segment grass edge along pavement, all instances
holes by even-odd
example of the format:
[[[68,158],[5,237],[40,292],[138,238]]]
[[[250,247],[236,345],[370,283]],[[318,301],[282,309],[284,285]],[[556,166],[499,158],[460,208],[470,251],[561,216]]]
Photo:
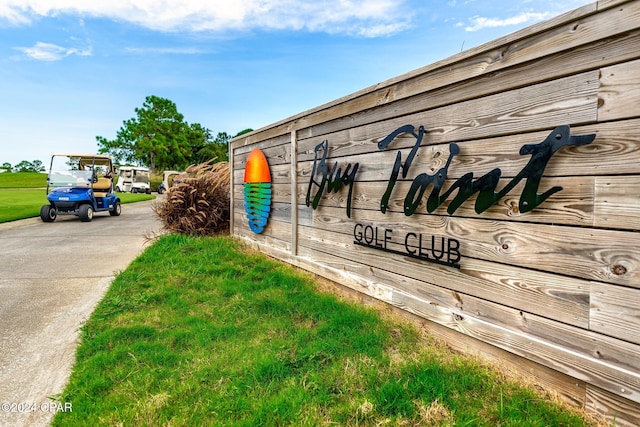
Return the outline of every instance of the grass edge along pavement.
[[[196,237],[176,234],[161,236],[124,271],[118,275],[88,321],[81,327],[81,339],[69,384],[57,401],[71,403],[74,411],[56,414],[53,426],[137,425],[160,426],[223,425],[234,426],[297,425],[370,425],[577,426],[596,425],[592,419],[509,380],[477,359],[460,356],[436,341],[420,334],[414,326],[382,315],[373,308],[353,303],[318,289],[312,276],[253,251],[231,236]]]

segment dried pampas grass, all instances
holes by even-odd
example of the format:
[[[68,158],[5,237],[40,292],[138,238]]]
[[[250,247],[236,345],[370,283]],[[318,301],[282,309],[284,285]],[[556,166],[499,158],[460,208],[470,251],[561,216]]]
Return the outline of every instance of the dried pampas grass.
[[[215,162],[213,160],[202,164],[190,166],[185,173],[175,178],[174,185],[167,191],[165,200],[159,200],[154,206],[154,212],[162,222],[165,231],[194,235],[209,235],[228,231],[230,219],[230,178],[228,162]]]

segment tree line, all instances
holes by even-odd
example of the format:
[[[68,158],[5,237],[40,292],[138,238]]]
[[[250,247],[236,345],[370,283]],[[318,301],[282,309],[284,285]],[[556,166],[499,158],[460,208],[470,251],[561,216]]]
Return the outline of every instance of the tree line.
[[[228,143],[232,138],[254,130],[249,128],[232,136],[225,132],[219,132],[214,136],[210,130],[198,123],[187,123],[183,115],[178,112],[176,104],[170,100],[152,95],[146,97],[142,107],[134,109],[136,116],[123,122],[114,139],[108,139],[102,136],[96,136],[99,154],[107,154],[114,157],[114,162],[121,165],[132,164],[149,167],[152,173],[168,170],[183,170],[189,165],[207,162],[213,159],[217,161],[228,161]],[[12,172],[42,172],[46,169],[40,160],[23,161],[14,166],[7,162],[0,166],[0,171]]]
[[[41,160],[28,161],[24,160],[13,166],[8,162],[4,162],[0,167],[0,172],[42,172],[46,170]]]

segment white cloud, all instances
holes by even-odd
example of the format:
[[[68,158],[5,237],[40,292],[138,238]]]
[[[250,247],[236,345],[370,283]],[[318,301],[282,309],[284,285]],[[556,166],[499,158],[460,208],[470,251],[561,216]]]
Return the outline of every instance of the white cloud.
[[[47,61],[51,62],[60,60],[70,55],[87,56],[91,55],[91,49],[81,50],[74,48],[67,48],[50,43],[38,42],[33,47],[18,47],[14,49],[21,51],[27,56],[33,59],[43,61]]]
[[[371,37],[393,33],[407,27],[408,23],[405,0],[112,0],[108,1],[64,0],[0,0],[0,18],[16,25],[28,23],[39,17],[53,17],[60,14],[79,15],[83,17],[97,17],[123,21],[158,31],[214,31],[256,29],[303,29],[333,33],[338,32]]]
[[[471,32],[480,30],[486,28],[491,28],[529,24],[551,18],[553,14],[549,12],[540,13],[526,12],[515,16],[502,19],[495,18],[477,17],[471,18],[472,25],[466,26],[465,31]]]
[[[29,23],[30,21],[16,6],[4,1],[0,0],[0,19],[3,19],[14,25],[24,25]]]

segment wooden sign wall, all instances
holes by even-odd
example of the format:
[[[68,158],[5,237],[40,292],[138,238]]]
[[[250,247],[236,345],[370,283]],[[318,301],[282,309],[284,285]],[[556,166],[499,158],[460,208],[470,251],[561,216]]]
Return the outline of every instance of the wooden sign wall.
[[[608,417],[618,425],[640,425],[640,1],[601,1],[324,105],[233,140],[230,147],[232,175],[232,232],[269,254],[422,317],[433,331],[461,350],[478,352],[516,364],[573,403]],[[271,173],[271,210],[264,230],[258,234],[249,228],[245,207],[243,180],[247,157],[255,147],[263,151]]]

